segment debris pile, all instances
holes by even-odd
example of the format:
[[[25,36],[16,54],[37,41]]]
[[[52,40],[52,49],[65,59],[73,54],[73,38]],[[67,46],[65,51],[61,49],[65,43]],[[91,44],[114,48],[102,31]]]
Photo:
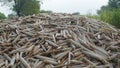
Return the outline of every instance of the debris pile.
[[[77,16],[69,14],[53,13],[55,14],[41,14],[30,16],[22,17],[10,20],[11,21],[4,22],[0,22],[0,68],[120,68],[120,31],[112,26],[103,22],[91,19],[84,17]]]

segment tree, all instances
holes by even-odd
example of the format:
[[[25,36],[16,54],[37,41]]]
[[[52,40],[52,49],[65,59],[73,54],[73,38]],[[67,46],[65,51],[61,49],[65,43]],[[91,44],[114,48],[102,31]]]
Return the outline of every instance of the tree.
[[[109,7],[107,6],[102,6],[100,10],[97,10],[98,15],[99,14],[103,11],[105,10],[109,10]]]
[[[109,0],[108,5],[102,6],[100,10],[98,10],[98,14],[102,11],[107,10],[111,10],[120,8],[120,0]]]
[[[0,19],[5,19],[7,17],[2,13],[0,11]]]
[[[38,14],[40,12],[40,8],[39,1],[35,0],[20,0],[21,1],[17,3],[20,3],[15,6],[14,7],[15,10],[13,11],[19,10],[19,14],[22,15],[27,15]],[[18,8],[17,9],[17,7],[18,7]],[[18,0],[18,1],[19,1],[19,0]]]
[[[109,0],[108,4],[109,8],[119,8],[120,2],[120,0]]]
[[[15,11],[18,16],[27,15],[36,14],[40,12],[40,8],[41,0],[0,0],[0,2],[2,2],[6,4],[11,3],[10,5],[12,5],[12,10]]]

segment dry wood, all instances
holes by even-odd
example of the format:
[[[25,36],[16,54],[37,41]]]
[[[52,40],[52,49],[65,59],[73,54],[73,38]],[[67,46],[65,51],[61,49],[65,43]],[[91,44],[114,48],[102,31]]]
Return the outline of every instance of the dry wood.
[[[92,19],[87,18],[73,15],[72,14],[52,13],[51,14],[43,13],[44,14],[39,14],[37,15],[14,18],[12,20],[8,20],[8,22],[4,21],[0,21],[0,68],[94,68],[92,67],[99,68],[120,68],[120,30],[115,28],[112,26],[103,22]]]

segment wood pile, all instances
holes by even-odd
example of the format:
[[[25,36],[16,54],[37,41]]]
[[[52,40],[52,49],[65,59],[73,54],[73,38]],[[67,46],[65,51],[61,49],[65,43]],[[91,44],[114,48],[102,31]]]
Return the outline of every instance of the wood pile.
[[[97,20],[91,19],[84,17],[77,16],[69,14],[53,13],[55,14],[40,14],[31,16],[27,16],[18,18],[15,18],[11,20],[5,21],[0,22],[0,68],[120,68],[120,31],[112,26],[103,22]]]

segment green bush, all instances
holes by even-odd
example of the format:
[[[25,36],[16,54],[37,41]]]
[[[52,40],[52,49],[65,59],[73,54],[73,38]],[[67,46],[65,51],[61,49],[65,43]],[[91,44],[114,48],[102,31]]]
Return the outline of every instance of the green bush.
[[[2,13],[0,13],[0,19],[5,19],[7,17]]]
[[[100,15],[100,20],[102,20],[103,21],[111,24],[118,28],[120,28],[120,9],[112,9],[114,10],[109,11],[111,10],[107,10],[101,11],[102,12],[98,15]]]

